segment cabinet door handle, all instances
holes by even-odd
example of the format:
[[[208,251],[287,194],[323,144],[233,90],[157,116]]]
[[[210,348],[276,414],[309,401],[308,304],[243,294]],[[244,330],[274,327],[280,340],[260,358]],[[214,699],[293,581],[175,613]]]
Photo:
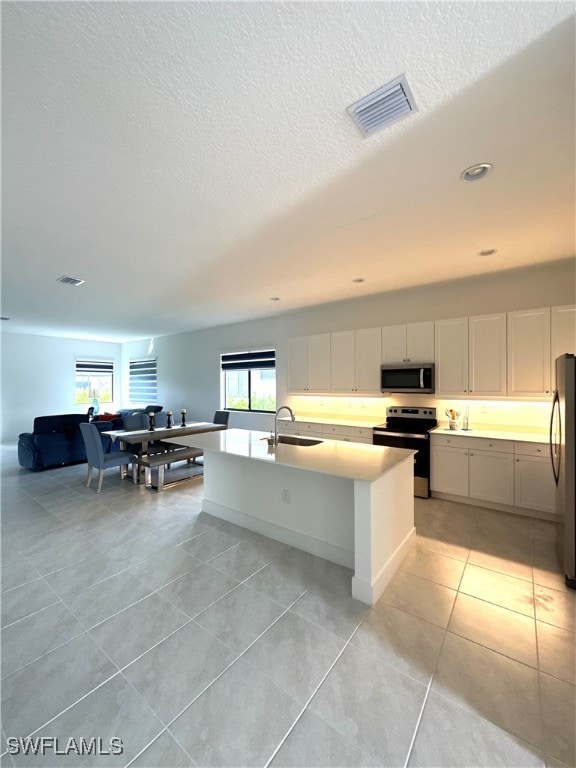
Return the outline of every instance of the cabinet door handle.
[[[520,459],[517,458],[516,461],[518,464],[520,461]]]

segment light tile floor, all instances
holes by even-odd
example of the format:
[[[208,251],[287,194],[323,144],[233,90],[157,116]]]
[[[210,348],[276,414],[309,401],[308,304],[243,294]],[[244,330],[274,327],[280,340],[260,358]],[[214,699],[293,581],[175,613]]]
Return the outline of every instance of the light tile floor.
[[[350,571],[203,514],[201,478],[159,495],[120,480],[113,470],[107,473],[101,495],[84,487],[85,465],[32,474],[18,467],[14,445],[2,449],[2,657],[3,737],[58,737],[61,750],[74,738],[122,739],[124,754],[98,757],[9,755],[3,741],[2,765],[178,767],[183,766],[500,766],[573,766],[575,762],[575,594],[564,586],[556,557],[553,524],[438,500],[416,500],[417,543],[377,605],[372,610],[350,598]]]

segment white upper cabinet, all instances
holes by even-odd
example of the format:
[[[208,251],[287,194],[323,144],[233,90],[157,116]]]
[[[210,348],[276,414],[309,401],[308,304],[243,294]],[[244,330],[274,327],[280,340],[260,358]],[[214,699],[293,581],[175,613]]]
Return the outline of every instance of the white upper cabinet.
[[[407,362],[434,362],[434,321],[426,321],[415,323],[407,324],[406,329]]]
[[[468,317],[436,321],[435,326],[435,358],[436,396],[462,397],[468,395],[468,345],[469,341],[468,332]]]
[[[469,394],[476,396],[505,396],[507,391],[506,364],[506,313],[470,317],[468,326],[469,336]]]
[[[338,332],[331,334],[331,388],[333,392],[350,393],[358,392],[365,393],[380,393],[380,375],[381,342],[380,327],[353,331]]]
[[[400,325],[387,326],[382,328],[382,363],[386,363],[405,362],[407,357],[406,344],[406,324]]]
[[[311,392],[326,392],[330,391],[330,333],[308,336],[308,353],[309,387]]]
[[[555,358],[565,353],[576,354],[576,305],[569,305],[457,318],[303,336],[289,339],[287,382],[290,393],[380,394],[380,365],[435,363],[435,395],[440,398],[519,398],[548,399],[552,390]]]
[[[355,331],[355,351],[356,373],[356,384],[358,392],[371,393],[380,393],[381,336],[381,328],[373,328],[363,329]]]
[[[557,357],[566,353],[576,354],[576,305],[553,307],[551,310],[551,353],[552,369],[554,374],[554,363]]]
[[[344,331],[331,334],[331,390],[337,392],[353,392],[356,384],[355,375],[355,346],[354,331]]]
[[[318,334],[309,336],[295,337],[288,340],[288,392],[330,392],[330,334]]]
[[[288,362],[287,371],[288,375],[287,388],[288,392],[304,392],[308,391],[309,382],[308,379],[308,339],[305,335],[301,337],[296,337],[288,339]]]
[[[507,318],[507,350],[508,396],[518,396],[544,397],[550,394],[550,356],[551,358],[550,307],[509,312]]]
[[[389,326],[382,327],[382,363],[389,363],[432,362],[434,358],[434,321],[429,321],[415,323]]]

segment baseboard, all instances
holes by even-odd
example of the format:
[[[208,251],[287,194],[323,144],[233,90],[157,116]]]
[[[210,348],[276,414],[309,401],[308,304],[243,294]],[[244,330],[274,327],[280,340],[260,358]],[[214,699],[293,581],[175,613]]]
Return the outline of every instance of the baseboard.
[[[203,511],[214,516],[291,546],[343,566],[354,569],[354,553],[337,546],[285,528],[216,503],[209,500],[203,499]]]
[[[436,498],[444,500],[453,501],[463,504],[516,514],[542,520],[555,522],[559,519],[555,513],[544,511],[518,507],[465,496],[461,496],[442,492],[432,491],[432,498]]]
[[[382,595],[403,561],[409,552],[414,542],[417,530],[413,527],[407,535],[384,565],[371,584],[359,579],[355,575],[352,579],[352,596],[356,599],[369,605],[374,605]]]

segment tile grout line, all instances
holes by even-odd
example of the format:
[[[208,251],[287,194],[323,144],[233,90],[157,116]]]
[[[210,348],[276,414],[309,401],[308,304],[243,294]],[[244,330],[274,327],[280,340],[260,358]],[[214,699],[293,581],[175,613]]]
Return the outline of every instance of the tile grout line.
[[[540,672],[539,667],[535,668],[529,665],[492,648],[470,639],[457,634],[448,629],[449,624],[453,613],[456,602],[455,599],[451,612],[450,618],[447,625],[439,654],[430,681],[430,686],[425,698],[422,709],[414,735],[410,750],[408,754],[404,768],[407,768],[419,726],[423,715],[425,703],[427,702],[442,650],[448,633],[455,635],[456,637],[460,637],[480,647],[493,652],[535,671],[538,676],[539,715],[540,719],[540,725],[542,726],[543,720],[540,679]],[[520,739],[541,753],[547,755],[543,745],[531,743],[508,730],[501,725],[495,723],[482,716],[483,720],[490,723],[516,739]],[[534,616],[530,617],[525,614],[521,614],[511,609],[506,608],[497,605],[499,607],[524,617],[528,619],[532,618],[534,622],[534,630],[537,631],[536,622],[536,613],[534,609]],[[461,593],[458,588],[457,596],[461,594],[468,596],[467,593]],[[449,696],[445,696],[448,700],[453,701]],[[532,582],[533,594],[534,592],[534,582]],[[490,605],[496,605],[483,600]],[[538,644],[536,644],[538,655]]]
[[[209,683],[176,715],[166,724],[165,729],[169,734],[184,751],[194,763],[193,759],[177,739],[175,735],[169,730],[170,726],[206,692],[210,688],[241,658],[246,654],[249,649],[275,625],[285,614],[289,612],[291,608],[308,590],[306,590],[294,600],[289,607],[285,608],[281,614],[264,630],[240,653]],[[162,734],[160,734],[143,748],[139,754],[141,754]],[[215,605],[221,599],[235,590],[231,590],[210,605]],[[205,629],[192,618],[191,621],[195,623],[200,629]],[[208,630],[203,630],[214,636]],[[195,615],[199,616],[203,611]],[[124,667],[119,673],[123,672]],[[244,582],[242,582],[237,585],[238,586]],[[212,606],[208,606],[205,610]]]
[[[91,630],[99,626],[109,620],[117,616],[153,595],[158,593],[165,587],[182,578],[203,565],[208,565],[209,561],[205,562],[200,562],[196,567],[187,572],[176,577],[160,587],[159,587],[140,598],[129,605],[119,610],[102,620],[92,625],[87,626],[74,611],[66,601],[69,597],[74,597],[80,593],[75,593],[66,598],[60,597],[55,593],[58,598],[55,602],[36,611],[3,627],[2,630],[14,625],[60,603],[62,603],[80,625],[83,629],[83,631],[45,652],[36,658],[29,661],[21,667],[16,670],[14,670],[4,677],[6,678],[15,673],[24,669],[28,666],[38,661],[59,648],[65,645],[73,639],[83,634],[88,634],[90,638],[97,646],[101,650],[102,650],[112,663],[117,666],[111,658],[101,646],[96,642],[91,634]],[[252,574],[242,581],[236,584],[233,588],[229,590],[212,603],[204,608],[193,617],[189,617],[191,621],[235,590],[239,586],[251,578],[254,574]],[[188,624],[190,622],[186,622],[173,632],[161,640],[156,643],[148,649],[119,670],[122,670],[139,659],[146,653],[154,648],[180,629]],[[90,589],[94,586],[96,586],[114,578],[122,573],[129,572],[130,569],[126,569],[94,584],[85,589]],[[187,614],[168,600],[165,597],[167,603],[168,603],[186,616]],[[137,576],[130,574],[147,588],[149,588],[148,585]],[[268,563],[254,573],[257,573],[268,565],[270,564]],[[55,591],[49,583],[48,585],[54,593]],[[131,569],[142,563],[138,563],[134,566],[130,566]],[[229,576],[220,571],[218,571],[224,575]],[[152,555],[150,559],[156,555]],[[253,590],[259,594],[263,594]],[[296,600],[303,596],[301,595]]]
[[[264,768],[268,768],[279,751],[306,711],[309,705],[328,676],[349,645],[352,639],[365,619],[362,619],[353,631],[341,650],[337,655],[334,661],[330,666],[303,706],[300,712],[266,763]],[[361,752],[367,751],[363,748],[356,745]],[[335,731],[339,734],[348,741],[339,731]],[[293,605],[297,602],[296,600]]]
[[[444,633],[438,653],[426,690],[415,726],[407,753],[403,768],[407,768],[413,751],[418,733],[433,684],[435,675],[437,670],[449,630],[448,628],[452,618],[460,591],[460,587],[467,567],[472,549],[469,548],[468,553],[458,586],[448,619],[444,628]]]
[[[544,755],[544,763],[547,764],[548,753],[546,747],[546,742],[544,722],[544,710],[543,706],[542,679],[540,667],[540,645],[538,637],[538,625],[536,601],[536,586],[534,580],[534,571],[533,567],[535,550],[534,543],[532,536],[532,525],[531,528],[531,553],[532,577],[532,590],[534,618],[534,629],[536,645],[536,669],[537,679],[538,701],[539,724],[541,731],[541,745],[539,748]]]

